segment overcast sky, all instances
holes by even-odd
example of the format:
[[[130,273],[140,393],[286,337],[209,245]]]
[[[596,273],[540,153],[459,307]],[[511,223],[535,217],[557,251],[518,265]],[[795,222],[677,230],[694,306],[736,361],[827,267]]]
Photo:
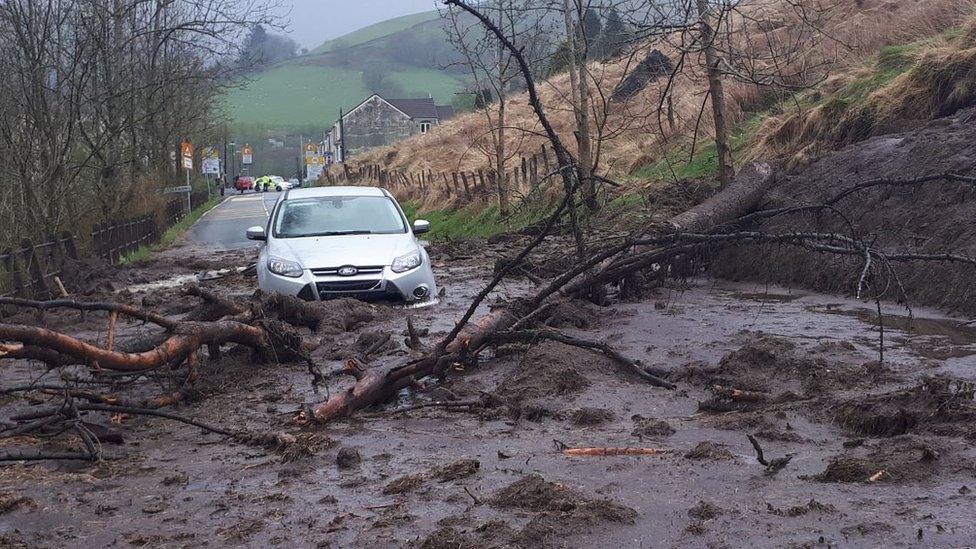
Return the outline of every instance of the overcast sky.
[[[293,4],[293,8],[289,17],[290,22],[289,35],[303,46],[311,48],[319,45],[326,40],[337,37],[352,31],[380,21],[403,15],[436,9],[438,2],[434,0],[285,0]]]

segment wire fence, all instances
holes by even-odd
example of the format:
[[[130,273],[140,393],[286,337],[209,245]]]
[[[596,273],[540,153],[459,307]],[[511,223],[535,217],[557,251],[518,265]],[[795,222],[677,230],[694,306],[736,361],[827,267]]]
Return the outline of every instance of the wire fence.
[[[60,236],[49,236],[39,243],[25,238],[18,247],[0,250],[0,297],[17,297],[39,299],[48,299],[67,294],[61,279],[70,262],[79,260],[78,248],[74,234],[65,230]],[[190,194],[188,209],[187,200],[182,198],[169,201],[161,215],[154,214],[102,222],[91,228],[90,253],[113,264],[142,247],[158,243],[166,230],[183,220],[189,213],[207,202],[210,197],[206,190]]]
[[[326,185],[378,185],[388,189],[402,199],[414,199],[435,196],[467,202],[483,201],[488,202],[504,189],[514,200],[536,190],[555,164],[544,145],[537,153],[527,157],[521,157],[500,177],[492,169],[482,169],[453,172],[435,172],[431,170],[419,170],[412,172],[387,169],[375,164],[362,164],[352,167],[347,164],[323,173],[322,177]]]

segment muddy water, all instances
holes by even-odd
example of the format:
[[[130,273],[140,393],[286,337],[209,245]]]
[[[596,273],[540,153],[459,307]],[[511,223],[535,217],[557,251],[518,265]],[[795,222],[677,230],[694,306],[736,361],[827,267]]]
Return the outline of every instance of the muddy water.
[[[580,337],[606,340],[628,356],[675,375],[678,391],[654,388],[623,374],[603,357],[551,343],[510,350],[454,372],[445,382],[428,381],[428,392],[406,394],[400,404],[490,392],[522,402],[521,416],[500,412],[471,413],[430,408],[393,416],[377,409],[311,432],[334,441],[312,456],[285,463],[280,455],[228,442],[185,425],[133,418],[125,421],[126,445],[105,448],[114,459],[98,464],[52,463],[0,467],[0,496],[24,495],[34,503],[0,510],[0,540],[32,546],[259,547],[418,547],[431,533],[449,527],[463,537],[454,547],[522,545],[567,547],[830,546],[965,546],[976,541],[973,450],[965,435],[915,430],[904,436],[939,449],[933,473],[925,477],[873,482],[828,483],[801,477],[820,474],[834,456],[869,448],[901,447],[903,437],[863,438],[830,420],[833,406],[914,385],[919,377],[940,374],[976,381],[970,340],[942,327],[959,324],[932,310],[914,310],[925,329],[896,321],[886,322],[883,374],[863,365],[878,359],[879,333],[862,303],[831,296],[699,279],[682,288],[663,289],[640,302],[585,308],[587,328],[561,328]],[[287,422],[301,405],[325,399],[326,390],[314,394],[303,366],[250,364],[245,355],[231,355],[203,370],[208,389],[199,401],[179,408],[179,413],[258,430],[297,430]],[[339,364],[328,353],[350,347],[363,331],[391,332],[399,342],[407,315],[434,340],[449,329],[485,281],[492,250],[477,260],[438,260],[438,275],[447,292],[437,307],[408,310],[380,307],[373,322],[353,331],[321,335],[316,357],[326,371]],[[541,538],[516,537],[541,516],[535,509],[511,509],[491,499],[499,490],[531,473],[595,499],[607,498],[636,510],[634,521],[586,520],[568,510],[544,513],[558,525]],[[758,343],[776,351],[748,353],[780,362],[751,381],[776,394],[787,389],[801,392],[800,398],[758,410],[709,413],[699,410],[712,385],[687,372],[729,363],[729,354]],[[556,451],[556,441],[569,446],[640,446],[662,450],[655,456],[569,458]],[[795,456],[776,476],[765,475],[745,435],[758,432],[767,457]],[[477,473],[457,480],[439,481],[433,471],[462,458],[479,460]],[[480,309],[532,290],[529,281],[507,281]],[[597,425],[575,425],[572,412],[585,407],[605,409],[613,419]],[[728,459],[690,459],[684,455],[704,441],[714,443]],[[362,464],[339,470],[335,459],[340,446],[356,449]],[[383,493],[391,480],[419,474],[419,485],[402,493]],[[2,370],[3,383],[36,374],[36,369],[19,362]],[[672,427],[636,437],[637,417],[667,422]],[[832,379],[834,365],[851,373],[825,389],[809,389],[819,377]],[[233,294],[246,294],[250,283],[224,280],[211,282]],[[409,359],[402,345],[373,364]],[[28,404],[0,399],[4,417]],[[710,513],[688,512],[702,500],[717,508]],[[333,392],[349,386],[345,379],[328,387]],[[947,350],[945,358],[932,358],[932,348]],[[567,385],[567,371],[583,381]],[[540,410],[527,415],[529,401]]]

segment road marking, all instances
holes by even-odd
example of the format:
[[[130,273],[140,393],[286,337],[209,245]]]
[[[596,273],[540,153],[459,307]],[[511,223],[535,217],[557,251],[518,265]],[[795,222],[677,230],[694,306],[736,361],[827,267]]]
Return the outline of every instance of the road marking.
[[[231,198],[234,201],[252,201],[263,200],[263,197],[259,196],[239,196]]]

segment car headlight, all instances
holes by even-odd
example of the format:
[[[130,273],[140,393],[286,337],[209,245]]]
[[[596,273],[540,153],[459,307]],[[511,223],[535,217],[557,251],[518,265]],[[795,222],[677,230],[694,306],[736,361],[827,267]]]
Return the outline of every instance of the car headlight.
[[[303,269],[302,265],[297,262],[275,257],[271,257],[268,261],[268,267],[269,271],[275,274],[287,277],[294,278],[302,277]]]
[[[417,267],[422,263],[422,257],[419,249],[395,258],[391,266],[391,270],[396,273],[400,273],[408,271]]]

